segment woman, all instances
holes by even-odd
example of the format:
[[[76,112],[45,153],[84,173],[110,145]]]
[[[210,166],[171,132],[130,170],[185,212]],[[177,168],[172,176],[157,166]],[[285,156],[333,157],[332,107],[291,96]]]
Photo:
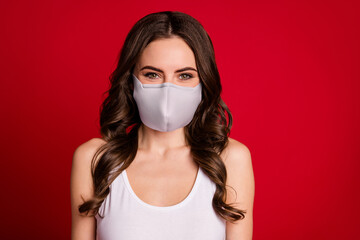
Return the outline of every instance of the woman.
[[[97,239],[101,240],[118,239],[184,239],[219,240],[252,239],[253,219],[254,179],[250,153],[245,145],[228,137],[232,123],[232,115],[220,96],[221,90],[220,79],[215,60],[212,42],[201,24],[189,15],[179,12],[167,11],[149,14],[138,21],[129,32],[120,54],[117,67],[110,77],[111,84],[107,97],[102,105],[100,120],[102,138],[94,138],[80,145],[74,152],[71,179],[72,225],[72,240]]]

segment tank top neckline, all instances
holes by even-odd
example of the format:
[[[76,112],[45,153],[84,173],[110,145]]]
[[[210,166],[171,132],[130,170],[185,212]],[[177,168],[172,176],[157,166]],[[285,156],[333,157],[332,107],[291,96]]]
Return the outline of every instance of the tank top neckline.
[[[127,189],[136,201],[142,205],[148,208],[162,211],[166,211],[175,209],[179,208],[187,203],[192,199],[198,188],[201,177],[202,171],[201,167],[199,165],[195,181],[190,192],[185,198],[185,199],[178,203],[174,205],[168,206],[157,206],[149,204],[145,202],[136,195],[131,186],[127,175],[126,169],[125,168],[122,172],[122,177]]]

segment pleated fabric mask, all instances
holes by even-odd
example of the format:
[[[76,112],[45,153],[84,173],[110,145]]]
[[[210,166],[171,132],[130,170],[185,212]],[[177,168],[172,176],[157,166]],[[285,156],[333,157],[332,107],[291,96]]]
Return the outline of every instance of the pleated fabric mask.
[[[133,96],[136,102],[141,120],[147,127],[163,132],[169,132],[185,126],[190,123],[193,118],[195,112],[202,99],[202,86],[201,82],[194,87],[186,87],[167,82],[159,84],[144,84],[133,74],[132,74],[134,86]]]

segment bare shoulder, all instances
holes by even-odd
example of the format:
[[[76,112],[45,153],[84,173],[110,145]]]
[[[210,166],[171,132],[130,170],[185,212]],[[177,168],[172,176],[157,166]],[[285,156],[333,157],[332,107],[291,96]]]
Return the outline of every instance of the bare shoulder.
[[[87,239],[91,240],[95,239],[95,219],[83,216],[79,213],[78,208],[84,201],[88,200],[93,197],[93,184],[91,172],[91,162],[95,153],[101,145],[105,144],[106,142],[99,138],[93,138],[78,146],[75,150],[73,156],[71,172],[71,179],[70,183],[71,199],[72,227],[71,235],[73,239]]]
[[[71,188],[73,194],[73,190],[76,190],[76,194],[82,193],[87,199],[92,196],[91,164],[94,155],[100,146],[106,143],[105,141],[99,138],[93,138],[78,146],[75,150],[73,154],[71,174]]]
[[[222,158],[224,162],[226,168],[227,174],[227,185],[235,188],[239,188],[240,191],[247,190],[247,194],[253,194],[254,182],[254,175],[253,170],[252,159],[250,151],[248,147],[244,144],[234,139],[229,138],[229,142],[226,148],[224,149]]]
[[[251,154],[249,148],[244,144],[234,139],[229,137],[229,141],[227,146],[222,153],[222,158],[225,164],[230,166],[235,165],[251,164]]]
[[[87,154],[95,152],[100,146],[106,143],[106,141],[101,138],[93,138],[79,145],[76,149],[74,153],[83,153]]]
[[[229,138],[228,146],[223,150],[222,157],[226,168],[227,174],[226,186],[227,192],[226,203],[230,203],[236,208],[246,211],[244,219],[240,220],[235,223],[227,222],[226,231],[226,239],[232,240],[233,239],[252,239],[253,221],[253,209],[255,189],[255,182],[251,154],[248,147],[235,139]]]
[[[92,158],[97,150],[100,146],[106,143],[106,141],[100,138],[93,138],[83,143],[76,148],[74,152],[73,159],[73,163],[74,165],[74,161],[79,162],[81,162],[81,164],[89,164],[90,161],[91,163]]]
[[[232,138],[229,138],[229,142],[227,146],[222,153],[222,158],[226,168],[227,174],[227,181],[226,183],[227,187],[230,187],[228,194],[228,201],[239,201],[239,191],[240,193],[240,198],[242,193],[244,194],[243,198],[247,198],[247,201],[251,200],[252,195],[254,195],[254,176],[252,160],[251,154],[249,148],[244,144]],[[236,200],[234,197],[233,190],[236,190]]]
[[[100,146],[106,143],[103,139],[99,138],[93,138],[79,145],[75,150],[73,154],[72,166],[72,177],[74,177],[73,175],[83,175],[81,176],[87,175],[89,176],[91,172],[91,163],[94,156],[96,152]]]

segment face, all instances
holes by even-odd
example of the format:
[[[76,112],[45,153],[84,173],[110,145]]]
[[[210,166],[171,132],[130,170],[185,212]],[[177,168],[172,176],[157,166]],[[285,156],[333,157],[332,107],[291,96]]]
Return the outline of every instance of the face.
[[[200,82],[196,66],[195,55],[191,49],[182,38],[178,37],[172,37],[174,38],[160,39],[151,42],[144,50],[135,66],[133,74],[144,84],[158,84],[168,82],[178,85],[188,87],[195,87]]]

